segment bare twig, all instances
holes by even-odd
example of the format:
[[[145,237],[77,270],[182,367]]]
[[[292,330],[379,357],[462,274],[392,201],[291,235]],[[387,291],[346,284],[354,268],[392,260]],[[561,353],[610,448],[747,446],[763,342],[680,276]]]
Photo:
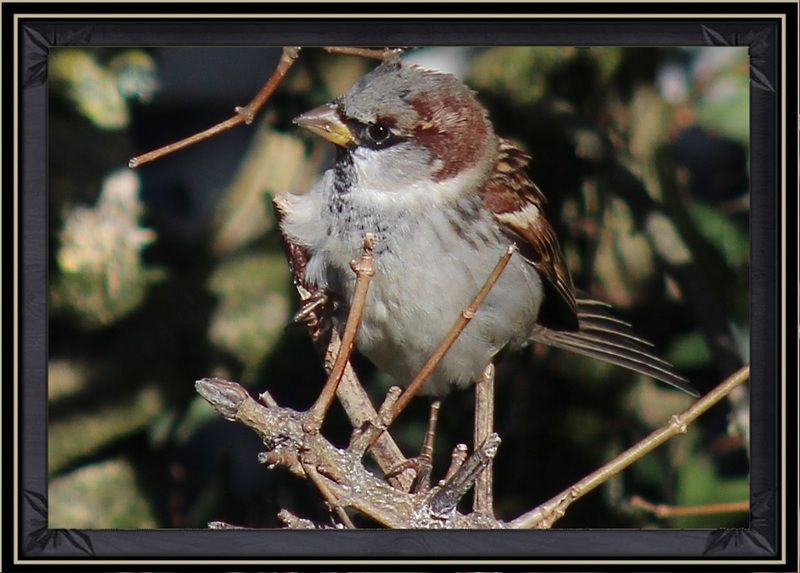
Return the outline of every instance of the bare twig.
[[[467,459],[468,455],[468,447],[462,443],[458,443],[455,447],[451,455],[451,462],[446,472],[444,477],[438,485],[444,485],[459,469]]]
[[[355,429],[349,445],[348,450],[358,456],[363,456],[369,445],[379,434],[384,432],[391,417],[391,411],[401,391],[399,387],[393,386],[389,390],[380,408],[376,417]]]
[[[279,405],[267,390],[266,390],[258,396],[259,400],[267,407],[279,407]]]
[[[336,497],[330,490],[314,465],[310,463],[302,463],[303,468],[310,481],[314,484],[323,496],[328,504],[336,513],[342,523],[348,528],[353,529],[355,527]]]
[[[351,262],[351,266],[356,275],[356,283],[352,301],[342,337],[340,349],[325,385],[317,400],[307,413],[307,421],[306,428],[310,431],[318,431],[321,426],[325,416],[333,401],[355,344],[355,340],[358,333],[370,283],[375,273],[373,263],[373,254],[374,240],[372,234],[367,234],[363,241],[363,250],[361,258]]]
[[[211,521],[206,524],[209,529],[224,530],[242,530],[248,528],[221,521]]]
[[[317,524],[308,519],[302,518],[285,509],[281,509],[277,515],[278,518],[288,527],[294,529],[334,529],[333,527]]]
[[[476,399],[475,404],[474,442],[475,447],[486,442],[493,430],[494,392],[494,364],[488,364],[480,380],[476,381],[475,388]],[[492,486],[493,478],[492,464],[490,462],[478,475],[475,486],[473,511],[484,514],[491,514],[493,510]]]
[[[480,473],[492,462],[501,441],[497,434],[491,434],[483,444],[472,453],[467,459],[441,487],[434,490],[430,497],[429,506],[434,516],[445,516],[454,511],[458,502],[472,486]]]
[[[514,528],[547,528],[564,515],[567,508],[576,500],[582,497],[610,478],[629,466],[676,435],[686,433],[688,425],[727,395],[732,389],[745,382],[749,377],[749,366],[745,366],[696,402],[682,414],[672,416],[668,425],[652,433],[646,438],[594,472],[543,504],[513,520],[509,525]]]
[[[298,46],[283,47],[282,54],[276,68],[254,98],[244,106],[236,106],[235,115],[207,129],[180,140],[130,159],[129,168],[135,168],[215,136],[242,124],[251,125],[256,115],[278,87],[290,69],[298,58],[302,48]],[[340,54],[351,55],[384,61],[389,60],[401,54],[406,48],[371,49],[365,48],[341,46],[323,47],[327,52]]]
[[[277,515],[278,519],[284,523],[289,529],[322,529],[331,530],[340,529],[340,526],[334,526],[327,524],[316,523],[308,519],[302,518],[285,509],[281,509]]]
[[[395,405],[393,413],[393,421],[401,413],[416,394],[441,361],[450,348],[475,315],[478,309],[508,264],[513,254],[518,249],[512,244],[498,262],[473,300],[462,312],[446,336],[406,389]]]
[[[295,452],[291,451],[274,450],[266,452],[261,452],[258,456],[258,462],[266,466],[271,469],[277,466],[281,466],[285,468],[291,473],[298,477],[305,477],[305,471],[300,461]]]
[[[731,502],[689,506],[673,506],[665,504],[656,504],[649,502],[638,496],[633,496],[627,504],[627,507],[644,510],[660,518],[707,515],[714,515],[724,513],[745,512],[749,511],[750,506],[748,500],[737,502]]]
[[[301,49],[300,47],[284,47],[278,65],[268,80],[252,100],[245,106],[236,108],[234,116],[210,128],[179,141],[135,157],[129,161],[129,168],[135,168],[194,144],[212,137],[243,123],[250,126],[256,114],[266,102],[283,79],[296,60]]]
[[[328,46],[322,48],[329,53],[356,56],[385,61],[393,58],[403,53],[408,48],[394,48],[374,49],[357,47],[343,46]]]
[[[368,425],[374,429],[370,434],[370,444],[368,452],[385,474],[404,462],[405,458],[400,449],[389,433],[385,431],[377,431],[381,427],[385,428],[388,424],[390,417],[375,411],[366,392],[348,361],[337,392],[337,396],[354,428],[361,428]],[[329,373],[338,354],[341,343],[338,333],[333,329],[325,357],[325,368]],[[407,471],[388,479],[394,486],[406,492],[411,487],[414,473]],[[391,405],[399,394],[399,389],[389,391],[385,400],[389,400],[391,394],[395,393]],[[375,432],[380,434],[377,438],[373,437]],[[374,422],[379,419],[378,425]]]

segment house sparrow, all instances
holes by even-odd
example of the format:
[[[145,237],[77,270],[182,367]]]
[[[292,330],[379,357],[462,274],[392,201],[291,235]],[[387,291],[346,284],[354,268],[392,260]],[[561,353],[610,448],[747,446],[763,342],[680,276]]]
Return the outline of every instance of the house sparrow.
[[[651,353],[649,343],[634,335],[627,324],[609,315],[608,305],[577,294],[556,237],[543,211],[546,198],[525,172],[530,157],[512,143],[497,136],[485,110],[470,90],[454,76],[401,63],[398,59],[381,64],[335,101],[297,117],[294,123],[336,144],[336,164],[305,194],[282,193],[276,197],[282,232],[288,241],[297,276],[307,287],[331,294],[338,305],[332,323],[342,329],[356,281],[349,263],[360,254],[365,233],[373,234],[375,270],[356,343],[359,350],[400,384],[407,386],[484,283],[490,271],[513,242],[519,249],[473,318],[425,384],[421,393],[437,397],[476,381],[501,348],[518,347],[532,340],[597,358],[652,376],[696,396],[694,389],[671,366]]]

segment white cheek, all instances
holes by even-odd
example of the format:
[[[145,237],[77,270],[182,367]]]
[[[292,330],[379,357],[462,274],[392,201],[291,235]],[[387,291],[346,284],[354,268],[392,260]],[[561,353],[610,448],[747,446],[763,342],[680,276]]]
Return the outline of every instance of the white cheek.
[[[358,182],[358,190],[387,194],[398,194],[406,190],[428,174],[428,167],[423,161],[411,161],[400,151],[395,148],[376,150],[361,148],[354,153],[353,161]]]
[[[431,163],[409,160],[401,152],[395,153],[393,149],[379,150],[359,149],[353,157],[353,162],[358,182],[352,198],[366,206],[390,209],[425,209],[434,207],[476,189],[483,176],[483,169],[479,166],[473,167],[454,177],[440,181],[436,181],[433,174],[441,169],[441,160],[436,160]]]

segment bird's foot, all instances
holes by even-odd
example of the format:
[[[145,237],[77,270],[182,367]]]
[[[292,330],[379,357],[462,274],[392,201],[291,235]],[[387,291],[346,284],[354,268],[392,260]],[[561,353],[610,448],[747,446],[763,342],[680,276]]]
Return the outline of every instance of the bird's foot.
[[[413,469],[416,475],[412,483],[410,491],[414,493],[426,492],[431,488],[430,479],[432,468],[433,451],[435,439],[435,434],[439,411],[441,406],[441,400],[435,400],[431,402],[429,414],[428,426],[420,453],[417,457],[407,459],[391,470],[387,473],[387,477],[396,476],[408,469]]]
[[[302,323],[306,325],[313,339],[317,341],[330,323],[330,318],[335,310],[335,302],[327,289],[317,289],[307,298],[303,301],[299,310],[292,318],[292,323]]]
[[[387,479],[393,477],[397,476],[410,469],[415,472],[415,476],[410,488],[410,493],[422,493],[426,492],[430,489],[431,485],[430,479],[432,470],[432,456],[422,451],[419,456],[407,459],[390,470],[386,475]]]

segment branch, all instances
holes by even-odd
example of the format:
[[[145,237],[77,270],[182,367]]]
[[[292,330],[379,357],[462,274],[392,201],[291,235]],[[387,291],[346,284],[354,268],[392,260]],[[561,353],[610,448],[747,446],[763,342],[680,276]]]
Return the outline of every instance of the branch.
[[[235,113],[232,117],[205,130],[178,141],[130,159],[129,168],[135,168],[192,145],[213,137],[232,128],[242,124],[251,125],[256,115],[281,83],[288,72],[298,58],[302,48],[298,46],[284,47],[281,57],[276,68],[256,95],[247,105],[235,108]],[[322,47],[328,52],[362,57],[386,61],[396,57],[402,53],[408,48],[386,48],[380,50],[356,47],[338,46]]]
[[[398,56],[408,49],[404,47],[394,48],[374,49],[357,47],[341,46],[330,46],[322,48],[329,53],[358,56],[383,61],[387,61]]]
[[[476,448],[487,441],[493,431],[494,393],[494,365],[490,364],[485,370],[480,380],[475,382],[475,406],[474,443]],[[475,512],[488,515],[493,514],[493,498],[492,485],[493,479],[492,466],[490,462],[478,476],[475,484],[474,501],[473,507]]]
[[[422,496],[398,490],[366,470],[362,465],[360,453],[336,448],[319,432],[309,432],[304,428],[305,414],[281,407],[267,407],[250,397],[246,390],[238,384],[218,378],[208,378],[195,382],[196,390],[226,419],[244,424],[258,434],[269,451],[262,459],[269,458],[274,465],[289,467],[299,462],[304,476],[312,481],[345,524],[350,525],[344,510],[350,508],[360,512],[386,527],[405,529],[478,528],[501,528],[502,524],[496,520],[474,514],[464,515],[455,510],[455,505],[474,480],[474,476],[493,456],[499,439],[495,436],[468,460],[444,486],[438,488],[429,496]],[[296,521],[290,514],[282,512],[282,516],[304,528],[314,526],[310,522]]]
[[[375,273],[373,256],[374,240],[372,234],[366,233],[363,242],[363,250],[361,258],[351,262],[351,266],[356,275],[356,283],[354,292],[339,350],[330,372],[329,377],[320,395],[317,400],[308,412],[307,428],[311,430],[319,430],[326,414],[334,399],[353,350],[360,325],[370,283]]]
[[[356,374],[348,361],[342,379],[337,390],[337,396],[353,426],[357,431],[366,426],[379,429],[388,425],[388,421],[383,414],[379,414],[373,407],[368,395],[358,379]],[[375,440],[373,432],[369,433],[371,445],[368,450],[369,454],[384,473],[388,473],[391,469],[397,467],[405,461],[405,457],[389,433],[381,430],[379,437]],[[340,341],[338,333],[333,329],[325,358],[325,368],[329,372],[334,357],[339,353]],[[408,471],[389,478],[390,483],[402,490],[406,491],[411,487],[413,479],[413,472]],[[382,420],[379,425],[375,425],[375,420]],[[389,400],[392,389],[385,399]]]
[[[515,519],[509,525],[514,528],[548,528],[565,514],[567,508],[576,500],[584,496],[601,484],[673,437],[687,432],[687,426],[723,398],[732,390],[749,379],[749,366],[745,366],[696,402],[682,414],[672,416],[668,425],[652,433],[646,438],[591,474],[543,504]]]
[[[689,506],[674,506],[663,504],[656,504],[649,502],[638,496],[633,496],[625,507],[632,508],[641,509],[653,514],[657,517],[662,518],[707,515],[715,515],[723,513],[745,512],[749,511],[750,505],[748,500],[737,502],[731,502]]]
[[[432,514],[436,516],[443,517],[454,511],[459,500],[467,493],[483,470],[489,466],[495,456],[501,440],[497,434],[493,433],[486,440],[453,474],[444,484],[436,488],[430,496],[427,504]],[[482,515],[476,512],[472,515]]]
[[[251,101],[243,107],[236,107],[234,116],[212,127],[181,140],[135,157],[129,161],[129,168],[135,168],[199,142],[208,139],[243,123],[249,125],[253,122],[255,116],[281,82],[298,57],[301,49],[300,47],[284,47],[280,60],[275,70],[261,89]]]

